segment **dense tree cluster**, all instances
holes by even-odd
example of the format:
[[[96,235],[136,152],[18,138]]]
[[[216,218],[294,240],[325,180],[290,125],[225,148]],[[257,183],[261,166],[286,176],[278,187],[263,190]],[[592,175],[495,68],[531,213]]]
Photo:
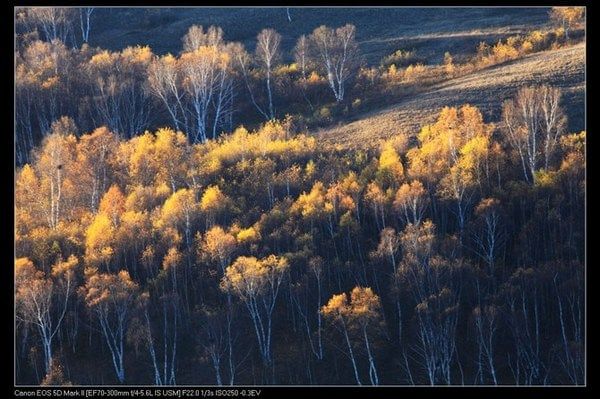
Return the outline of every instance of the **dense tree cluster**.
[[[534,31],[522,36],[512,36],[493,45],[481,44],[474,56],[460,61],[447,52],[441,65],[426,64],[412,52],[398,50],[383,59],[381,67],[367,66],[363,61],[356,38],[356,27],[350,24],[335,28],[321,26],[298,38],[293,49],[282,49],[282,36],[273,29],[263,29],[257,35],[253,51],[248,51],[241,43],[225,41],[223,29],[192,25],[182,39],[182,50],[177,54],[156,54],[147,46],[128,47],[117,52],[88,46],[94,8],[36,7],[20,9],[16,16],[17,28],[15,56],[16,157],[19,166],[31,161],[29,152],[52,132],[52,125],[66,115],[75,123],[72,133],[78,136],[104,125],[123,140],[148,130],[168,126],[185,133],[191,143],[204,142],[240,125],[257,126],[267,121],[290,114],[305,128],[330,124],[383,101],[393,101],[426,85],[535,52],[570,43],[568,33],[579,26],[583,16],[582,7],[556,7],[551,13],[552,20],[560,23],[559,31]]]
[[[567,133],[559,89],[544,86],[524,87],[503,105],[502,119],[491,123],[473,105],[442,109],[435,123],[424,126],[414,139],[398,132],[377,151],[341,150],[300,132],[292,119],[267,122],[254,132],[239,126],[233,133],[204,141],[218,119],[215,98],[228,100],[234,55],[218,29],[197,29],[187,34],[184,54],[157,58],[144,48],[93,54],[79,71],[92,74],[90,93],[98,127],[78,137],[72,119],[47,120],[49,131],[25,165],[16,169],[16,363],[18,383],[73,384],[125,383],[130,384],[580,384],[584,382],[584,243],[585,133]],[[23,60],[40,62],[40,81],[49,82],[41,105],[61,107],[64,96],[52,82],[55,69],[68,70],[60,55],[66,49],[59,43],[35,42],[47,59],[25,54]],[[138,120],[147,114],[136,99],[143,95],[159,96],[178,127],[195,126],[188,134],[167,128],[140,134]],[[266,30],[256,54],[262,61],[264,97],[256,104],[271,117],[269,65],[277,56],[278,36]],[[352,35],[351,28],[319,31],[328,45]],[[334,62],[332,89],[338,95],[348,70]],[[154,94],[138,91],[137,79],[148,79],[144,71],[153,71]],[[116,65],[131,75],[130,83],[110,78]],[[112,107],[133,106],[112,121]],[[215,63],[188,62],[201,54]],[[302,61],[302,41],[296,51]]]
[[[79,48],[66,39],[73,35],[73,9],[53,8],[33,8],[20,11],[18,21],[23,32],[17,35],[16,64],[16,128],[17,160],[19,164],[27,163],[30,150],[51,132],[51,125],[65,115],[76,122],[75,135],[105,125],[120,138],[130,138],[152,126],[170,125],[186,133],[190,142],[203,142],[233,128],[235,114],[243,114],[247,122],[263,122],[285,115],[286,111],[310,108],[323,97],[340,102],[344,100],[346,88],[356,74],[360,61],[355,40],[355,26],[349,25],[336,29],[320,27],[307,37],[303,35],[299,42],[301,71],[296,63],[289,65],[282,63],[281,37],[274,29],[264,29],[257,35],[255,53],[249,53],[241,43],[225,42],[221,28],[214,26],[205,29],[194,24],[182,39],[183,49],[178,55],[155,55],[148,46],[129,47],[115,52],[87,46],[87,39]],[[81,10],[82,37],[89,35],[89,19],[94,9]]]

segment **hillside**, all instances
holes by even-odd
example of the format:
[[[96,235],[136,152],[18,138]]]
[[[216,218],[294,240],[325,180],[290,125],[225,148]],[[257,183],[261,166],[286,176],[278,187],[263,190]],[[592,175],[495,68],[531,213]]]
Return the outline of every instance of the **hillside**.
[[[143,386],[156,385],[155,397],[176,393],[175,386],[241,387],[292,386],[581,386],[587,384],[586,277],[586,59],[585,7],[521,8],[292,8],[245,8],[87,8],[35,7],[15,12],[14,59],[14,204],[13,249],[14,383],[25,386],[120,386],[119,396],[135,396]],[[84,16],[93,11],[91,42],[87,46]],[[205,396],[226,391],[210,387]]]
[[[422,125],[433,121],[442,107],[468,103],[479,106],[487,119],[497,119],[501,111],[501,105],[504,100],[512,96],[521,86],[529,84],[549,84],[563,88],[563,104],[568,110],[570,131],[578,131],[584,129],[585,61],[585,44],[581,43],[573,47],[533,54],[522,59],[489,68],[435,85],[425,92],[409,98],[393,106],[364,116],[360,119],[347,124],[319,131],[318,135],[326,142],[340,144],[347,147],[377,146],[380,139],[384,139],[401,131],[416,134]]]
[[[503,8],[345,8],[290,8],[291,23],[287,18],[285,8],[223,8],[219,9],[187,8],[134,8],[99,8],[93,16],[93,25],[90,44],[113,50],[142,43],[149,45],[155,53],[178,53],[181,49],[181,38],[191,25],[217,25],[223,28],[226,40],[242,42],[252,50],[257,33],[264,28],[275,28],[282,36],[283,47],[286,51],[291,49],[300,35],[307,34],[320,25],[339,26],[350,23],[357,26],[357,39],[361,44],[361,49],[369,63],[377,64],[382,57],[400,48],[416,50],[419,56],[426,58],[430,62],[439,62],[445,51],[450,51],[454,54],[472,52],[480,41],[494,42],[500,38],[539,28],[548,22],[548,8],[511,9]]]

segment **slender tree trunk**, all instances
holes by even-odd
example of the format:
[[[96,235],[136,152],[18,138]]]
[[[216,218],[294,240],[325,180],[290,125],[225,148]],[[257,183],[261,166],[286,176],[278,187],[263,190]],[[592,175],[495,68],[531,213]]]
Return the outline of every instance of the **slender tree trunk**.
[[[344,335],[349,351],[350,356],[356,381],[358,385],[362,385],[359,376],[353,350],[352,351],[352,346],[349,337],[345,322],[343,319],[341,319]]]

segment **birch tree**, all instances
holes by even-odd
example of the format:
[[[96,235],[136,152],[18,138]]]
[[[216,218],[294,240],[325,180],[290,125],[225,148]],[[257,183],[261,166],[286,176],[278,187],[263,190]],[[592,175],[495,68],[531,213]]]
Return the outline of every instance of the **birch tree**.
[[[355,40],[356,29],[354,25],[348,24],[344,26],[334,29],[323,26],[316,28],[308,38],[313,48],[313,57],[315,64],[319,65],[327,77],[328,82],[331,89],[337,102],[341,102],[344,98],[348,82],[354,77],[360,63],[358,45]]]
[[[272,363],[272,318],[280,286],[287,273],[289,266],[286,258],[271,255],[265,258],[259,259],[252,257],[240,256],[226,269],[225,274],[221,282],[221,289],[227,292],[231,292],[244,302],[251,317],[255,331],[261,357],[266,366]]]
[[[345,339],[353,368],[355,378],[358,385],[362,385],[359,375],[357,364],[357,360],[350,337],[350,332],[352,328],[358,329],[360,335],[363,340],[367,354],[369,365],[369,377],[372,385],[379,385],[379,379],[375,363],[374,355],[369,338],[368,329],[374,322],[379,320],[380,316],[380,301],[378,296],[374,294],[371,288],[355,287],[351,292],[349,298],[345,293],[333,295],[325,306],[320,309],[323,315],[330,320],[341,329]]]
[[[39,28],[46,41],[50,42],[55,40],[59,40],[64,43],[67,43],[68,39],[72,37],[73,33],[73,18],[75,10],[68,7],[33,7],[28,9],[28,15],[32,20],[35,26]]]
[[[110,352],[115,373],[119,383],[125,383],[125,365],[124,361],[125,351],[125,341],[127,330],[138,296],[138,284],[132,281],[127,271],[122,270],[116,274],[106,273],[100,273],[95,269],[87,268],[85,274],[85,285],[79,288],[80,294],[84,300],[87,307],[97,318],[104,338]]]
[[[187,131],[188,127],[187,112],[183,104],[183,99],[184,93],[181,80],[182,79],[180,69],[179,60],[170,54],[154,58],[148,68],[148,86],[152,94],[160,100],[167,110],[176,130],[183,129]]]
[[[281,56],[280,51],[281,35],[272,29],[264,29],[257,35],[256,57],[259,64],[264,70],[266,77],[266,84],[268,100],[268,114],[271,120],[275,118],[275,112],[273,102],[272,77],[273,69]]]
[[[519,89],[514,99],[504,101],[502,114],[503,128],[507,141],[516,153],[521,165],[525,180],[529,183],[534,183],[536,174],[540,166],[548,171],[560,137],[564,134],[567,119],[560,105],[561,94],[560,89],[548,86],[529,86]]]
[[[95,9],[94,7],[83,7],[79,9],[80,27],[83,42],[87,44],[89,40],[89,36],[91,29],[91,16]]]
[[[570,30],[576,26],[581,22],[584,17],[585,11],[585,7],[552,7],[550,14],[550,20],[562,27],[565,33],[565,36],[568,41],[569,35]]]
[[[15,301],[17,318],[36,327],[39,333],[44,353],[44,365],[46,374],[50,373],[53,363],[53,342],[60,329],[69,305],[69,300],[75,288],[75,275],[78,259],[72,255],[65,261],[60,260],[52,266],[50,275],[38,270],[28,258],[19,258],[15,260]]]

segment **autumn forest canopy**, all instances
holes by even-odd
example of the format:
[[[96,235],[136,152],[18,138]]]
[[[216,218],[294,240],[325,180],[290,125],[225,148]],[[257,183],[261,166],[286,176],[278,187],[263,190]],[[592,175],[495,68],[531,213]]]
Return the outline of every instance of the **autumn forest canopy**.
[[[112,52],[86,44],[94,33],[94,8],[29,8],[16,11],[15,86],[15,304],[15,355],[17,384],[218,384],[317,384],[384,385],[457,384],[584,385],[585,163],[586,131],[570,131],[572,114],[563,87],[544,83],[524,84],[507,99],[496,99],[498,111],[492,119],[475,105],[447,105],[416,131],[395,130],[381,143],[350,148],[322,140],[316,129],[344,123],[369,111],[424,91],[432,85],[540,52],[551,52],[583,41],[583,7],[556,7],[549,11],[547,27],[480,45],[467,54],[442,53],[442,63],[422,63],[412,51],[400,49],[384,57],[378,66],[366,63],[356,35],[361,25],[321,26],[297,38],[292,48],[285,47],[276,28],[260,29],[251,51],[239,42],[227,41],[221,27],[192,25],[185,33],[180,53],[157,55],[145,44]]]

